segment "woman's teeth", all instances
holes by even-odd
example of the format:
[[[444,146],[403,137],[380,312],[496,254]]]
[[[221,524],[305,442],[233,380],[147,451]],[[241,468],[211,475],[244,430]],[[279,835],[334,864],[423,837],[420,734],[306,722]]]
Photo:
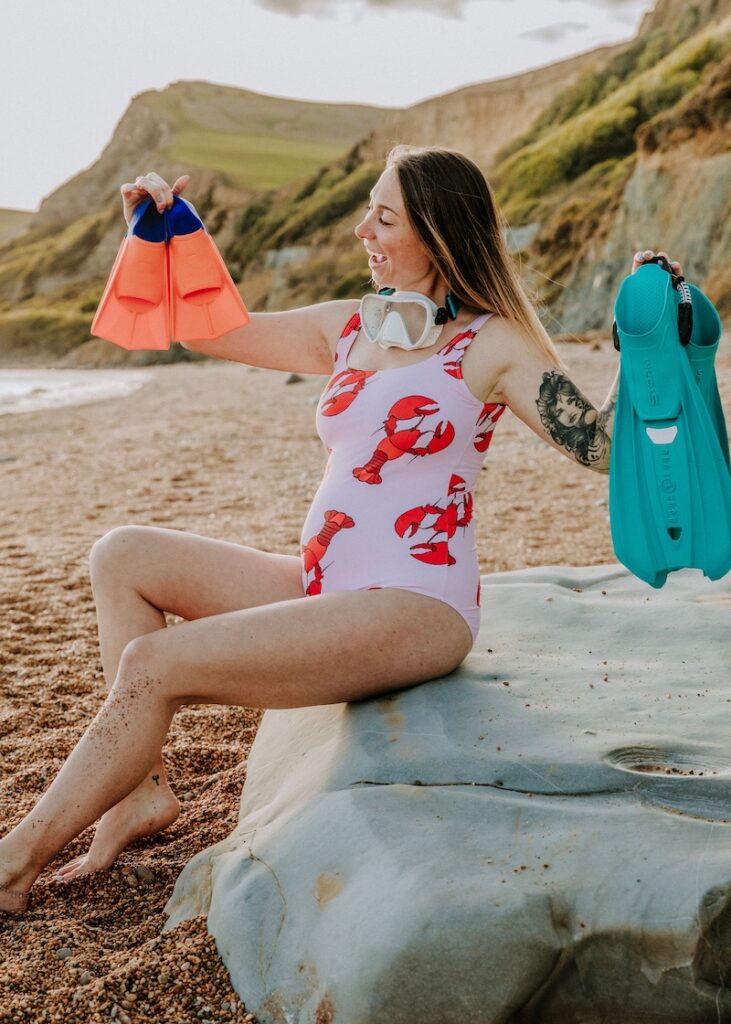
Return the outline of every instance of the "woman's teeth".
[[[387,257],[381,254],[371,253],[369,260],[370,265],[378,265],[386,261]]]

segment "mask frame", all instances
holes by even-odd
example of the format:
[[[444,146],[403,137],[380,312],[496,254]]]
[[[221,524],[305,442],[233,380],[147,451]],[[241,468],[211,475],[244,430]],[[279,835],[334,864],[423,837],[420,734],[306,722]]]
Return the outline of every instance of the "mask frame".
[[[451,292],[447,293],[444,306],[438,307],[427,295],[413,291],[398,291],[394,288],[384,287],[376,294],[369,293],[361,299],[360,318],[363,331],[368,340],[382,348],[399,347],[408,351],[433,345],[441,333],[444,324],[456,318],[461,305]]]

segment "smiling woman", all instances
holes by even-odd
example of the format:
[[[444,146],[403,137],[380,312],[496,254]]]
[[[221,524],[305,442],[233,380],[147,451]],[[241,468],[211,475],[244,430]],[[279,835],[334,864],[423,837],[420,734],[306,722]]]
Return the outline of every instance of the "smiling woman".
[[[267,367],[329,375],[316,412],[316,426],[330,458],[302,527],[299,557],[177,531],[130,524],[113,529],[92,546],[90,567],[108,697],[37,805],[0,840],[0,910],[24,910],[32,882],[68,842],[100,818],[90,850],[58,871],[59,883],[108,866],[128,843],[169,826],[180,812],[162,763],[162,749],[172,717],[185,703],[214,703],[263,708],[288,708],[365,699],[452,673],[470,651],[480,626],[480,579],[473,516],[476,481],[499,419],[507,407],[560,453],[599,473],[608,471],[614,389],[598,411],[570,380],[525,292],[503,241],[504,221],[481,170],[464,155],[448,149],[401,147],[393,149],[355,233],[367,249],[374,287],[415,293],[423,308],[436,311],[420,352],[405,351],[415,338],[394,339],[385,352],[362,327],[358,300],[328,302],[283,312],[251,312],[249,323],[216,339],[185,344],[209,355]],[[125,220],[151,195],[163,211],[186,186],[186,175],[170,186],[152,172],[122,186]],[[165,611],[186,620],[168,630]]]

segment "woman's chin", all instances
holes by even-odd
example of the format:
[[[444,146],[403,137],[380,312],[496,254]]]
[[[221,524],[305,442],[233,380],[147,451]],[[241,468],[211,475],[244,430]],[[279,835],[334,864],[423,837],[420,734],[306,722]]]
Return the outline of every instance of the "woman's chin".
[[[374,288],[379,289],[387,287],[395,287],[391,282],[384,279],[383,276],[379,275],[375,272],[372,272],[371,276],[371,280]]]

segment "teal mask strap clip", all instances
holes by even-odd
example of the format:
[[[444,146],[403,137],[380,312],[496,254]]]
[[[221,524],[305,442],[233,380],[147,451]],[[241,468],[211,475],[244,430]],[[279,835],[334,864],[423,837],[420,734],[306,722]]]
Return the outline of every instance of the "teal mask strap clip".
[[[441,325],[447,323],[448,319],[454,320],[457,316],[460,306],[458,301],[450,290],[446,296],[444,306],[439,308],[435,317],[435,325]]]

